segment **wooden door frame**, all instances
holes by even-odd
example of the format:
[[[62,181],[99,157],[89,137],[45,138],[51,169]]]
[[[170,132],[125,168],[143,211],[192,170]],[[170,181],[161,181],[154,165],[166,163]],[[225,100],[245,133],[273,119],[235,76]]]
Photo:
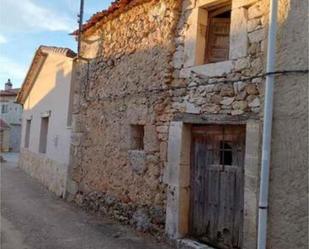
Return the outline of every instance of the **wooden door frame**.
[[[191,131],[191,124],[216,124],[220,125],[225,124],[245,124],[246,128],[246,146],[244,171],[244,206],[243,229],[243,245],[242,249],[256,249],[257,233],[258,195],[260,148],[261,136],[260,121],[254,119],[233,121],[207,120],[193,122],[190,118],[189,122],[183,121],[174,121],[170,123],[168,146],[168,159],[166,169],[165,167],[164,181],[167,185],[166,225],[166,232],[169,237],[173,239],[181,239],[187,236],[189,229],[190,184],[190,171]]]

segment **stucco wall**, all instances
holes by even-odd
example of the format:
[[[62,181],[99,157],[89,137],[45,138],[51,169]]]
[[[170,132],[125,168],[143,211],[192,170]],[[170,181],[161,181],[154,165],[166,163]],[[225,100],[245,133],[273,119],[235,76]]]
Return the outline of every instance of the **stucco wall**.
[[[62,179],[69,161],[70,139],[70,135],[71,131],[67,124],[68,117],[71,77],[72,63],[72,59],[68,58],[63,55],[54,53],[50,53],[47,57],[42,68],[37,77],[35,83],[28,96],[24,104],[24,109],[22,121],[22,135],[21,148],[25,147],[25,133],[27,120],[31,119],[29,148],[21,151],[20,165],[28,171],[34,176],[40,179],[44,180],[43,184],[50,185],[51,180],[57,176]],[[39,148],[41,121],[41,117],[50,111],[49,118],[47,141],[47,150],[45,154],[39,154]],[[59,170],[54,167],[55,173],[50,175],[49,181],[45,181],[46,177],[43,178],[36,174],[38,167],[45,169],[49,172],[52,168],[48,170],[50,160],[64,168]],[[45,158],[39,161],[43,164],[36,163],[32,165],[32,160],[26,160],[27,156],[22,154],[27,152],[31,153],[31,158]],[[64,187],[61,191],[64,193]]]
[[[16,99],[16,96],[11,97],[7,97],[1,97],[0,100],[0,111],[3,104],[8,106],[8,112],[6,113],[1,113],[1,118],[5,120],[8,124],[21,124],[22,108],[22,107],[20,104],[14,103]]]
[[[308,83],[308,74],[302,75],[292,75],[276,77],[274,101],[274,110],[272,152],[269,205],[269,219],[268,248],[275,249],[285,249],[292,248],[303,249],[308,248]],[[277,70],[293,70],[308,69],[308,29],[303,27],[308,27],[308,1],[279,0],[278,42],[277,63]]]
[[[21,124],[11,124],[10,135],[10,146],[12,151],[14,152],[18,152],[20,151],[21,133]]]
[[[7,108],[8,112],[6,113],[0,113],[1,118],[5,120],[11,127],[10,132],[10,137],[9,146],[12,151],[17,152],[18,152],[20,148],[21,134],[22,113],[23,109],[21,105],[16,103],[14,103],[16,99],[16,96],[2,96],[0,99],[0,112],[2,109],[2,105],[7,105]]]

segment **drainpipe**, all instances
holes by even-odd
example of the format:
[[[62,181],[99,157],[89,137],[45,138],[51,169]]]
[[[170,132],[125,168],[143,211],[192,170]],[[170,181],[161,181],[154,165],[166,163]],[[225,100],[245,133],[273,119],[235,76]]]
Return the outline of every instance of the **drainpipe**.
[[[268,45],[267,62],[267,66],[266,73],[268,73],[266,77],[264,111],[263,132],[262,159],[260,185],[259,209],[258,232],[258,249],[266,249],[267,233],[267,224],[268,202],[269,182],[270,166],[271,144],[271,132],[272,128],[273,108],[273,93],[275,74],[269,74],[275,71],[276,42],[277,22],[278,0],[270,0],[270,21],[268,35]]]

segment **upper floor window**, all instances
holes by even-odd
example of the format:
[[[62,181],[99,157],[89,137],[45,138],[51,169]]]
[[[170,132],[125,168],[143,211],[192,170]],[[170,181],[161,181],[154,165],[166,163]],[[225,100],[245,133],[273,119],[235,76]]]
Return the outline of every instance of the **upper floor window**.
[[[7,113],[8,113],[8,105],[5,104],[1,106],[1,113],[4,113],[2,114]]]
[[[207,8],[208,17],[206,29],[206,34],[205,43],[206,41],[205,49],[204,62],[205,64],[218,62],[228,60],[229,56],[230,35],[231,15],[231,4],[226,3],[224,4],[216,5],[212,7]]]
[[[25,135],[24,146],[25,148],[29,148],[30,136],[31,124],[31,120],[26,120],[26,124]]]
[[[41,126],[40,135],[39,148],[39,152],[42,153],[46,153],[47,145],[48,128],[49,124],[49,117],[42,117],[41,120]]]
[[[144,150],[144,125],[131,125],[131,149],[134,150]]]

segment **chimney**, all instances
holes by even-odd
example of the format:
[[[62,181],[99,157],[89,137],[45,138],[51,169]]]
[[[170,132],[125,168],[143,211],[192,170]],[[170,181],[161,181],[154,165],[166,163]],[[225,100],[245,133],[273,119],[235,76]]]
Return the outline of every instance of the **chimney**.
[[[9,78],[6,84],[5,82],[5,90],[11,90],[13,85],[12,84],[10,79]]]

